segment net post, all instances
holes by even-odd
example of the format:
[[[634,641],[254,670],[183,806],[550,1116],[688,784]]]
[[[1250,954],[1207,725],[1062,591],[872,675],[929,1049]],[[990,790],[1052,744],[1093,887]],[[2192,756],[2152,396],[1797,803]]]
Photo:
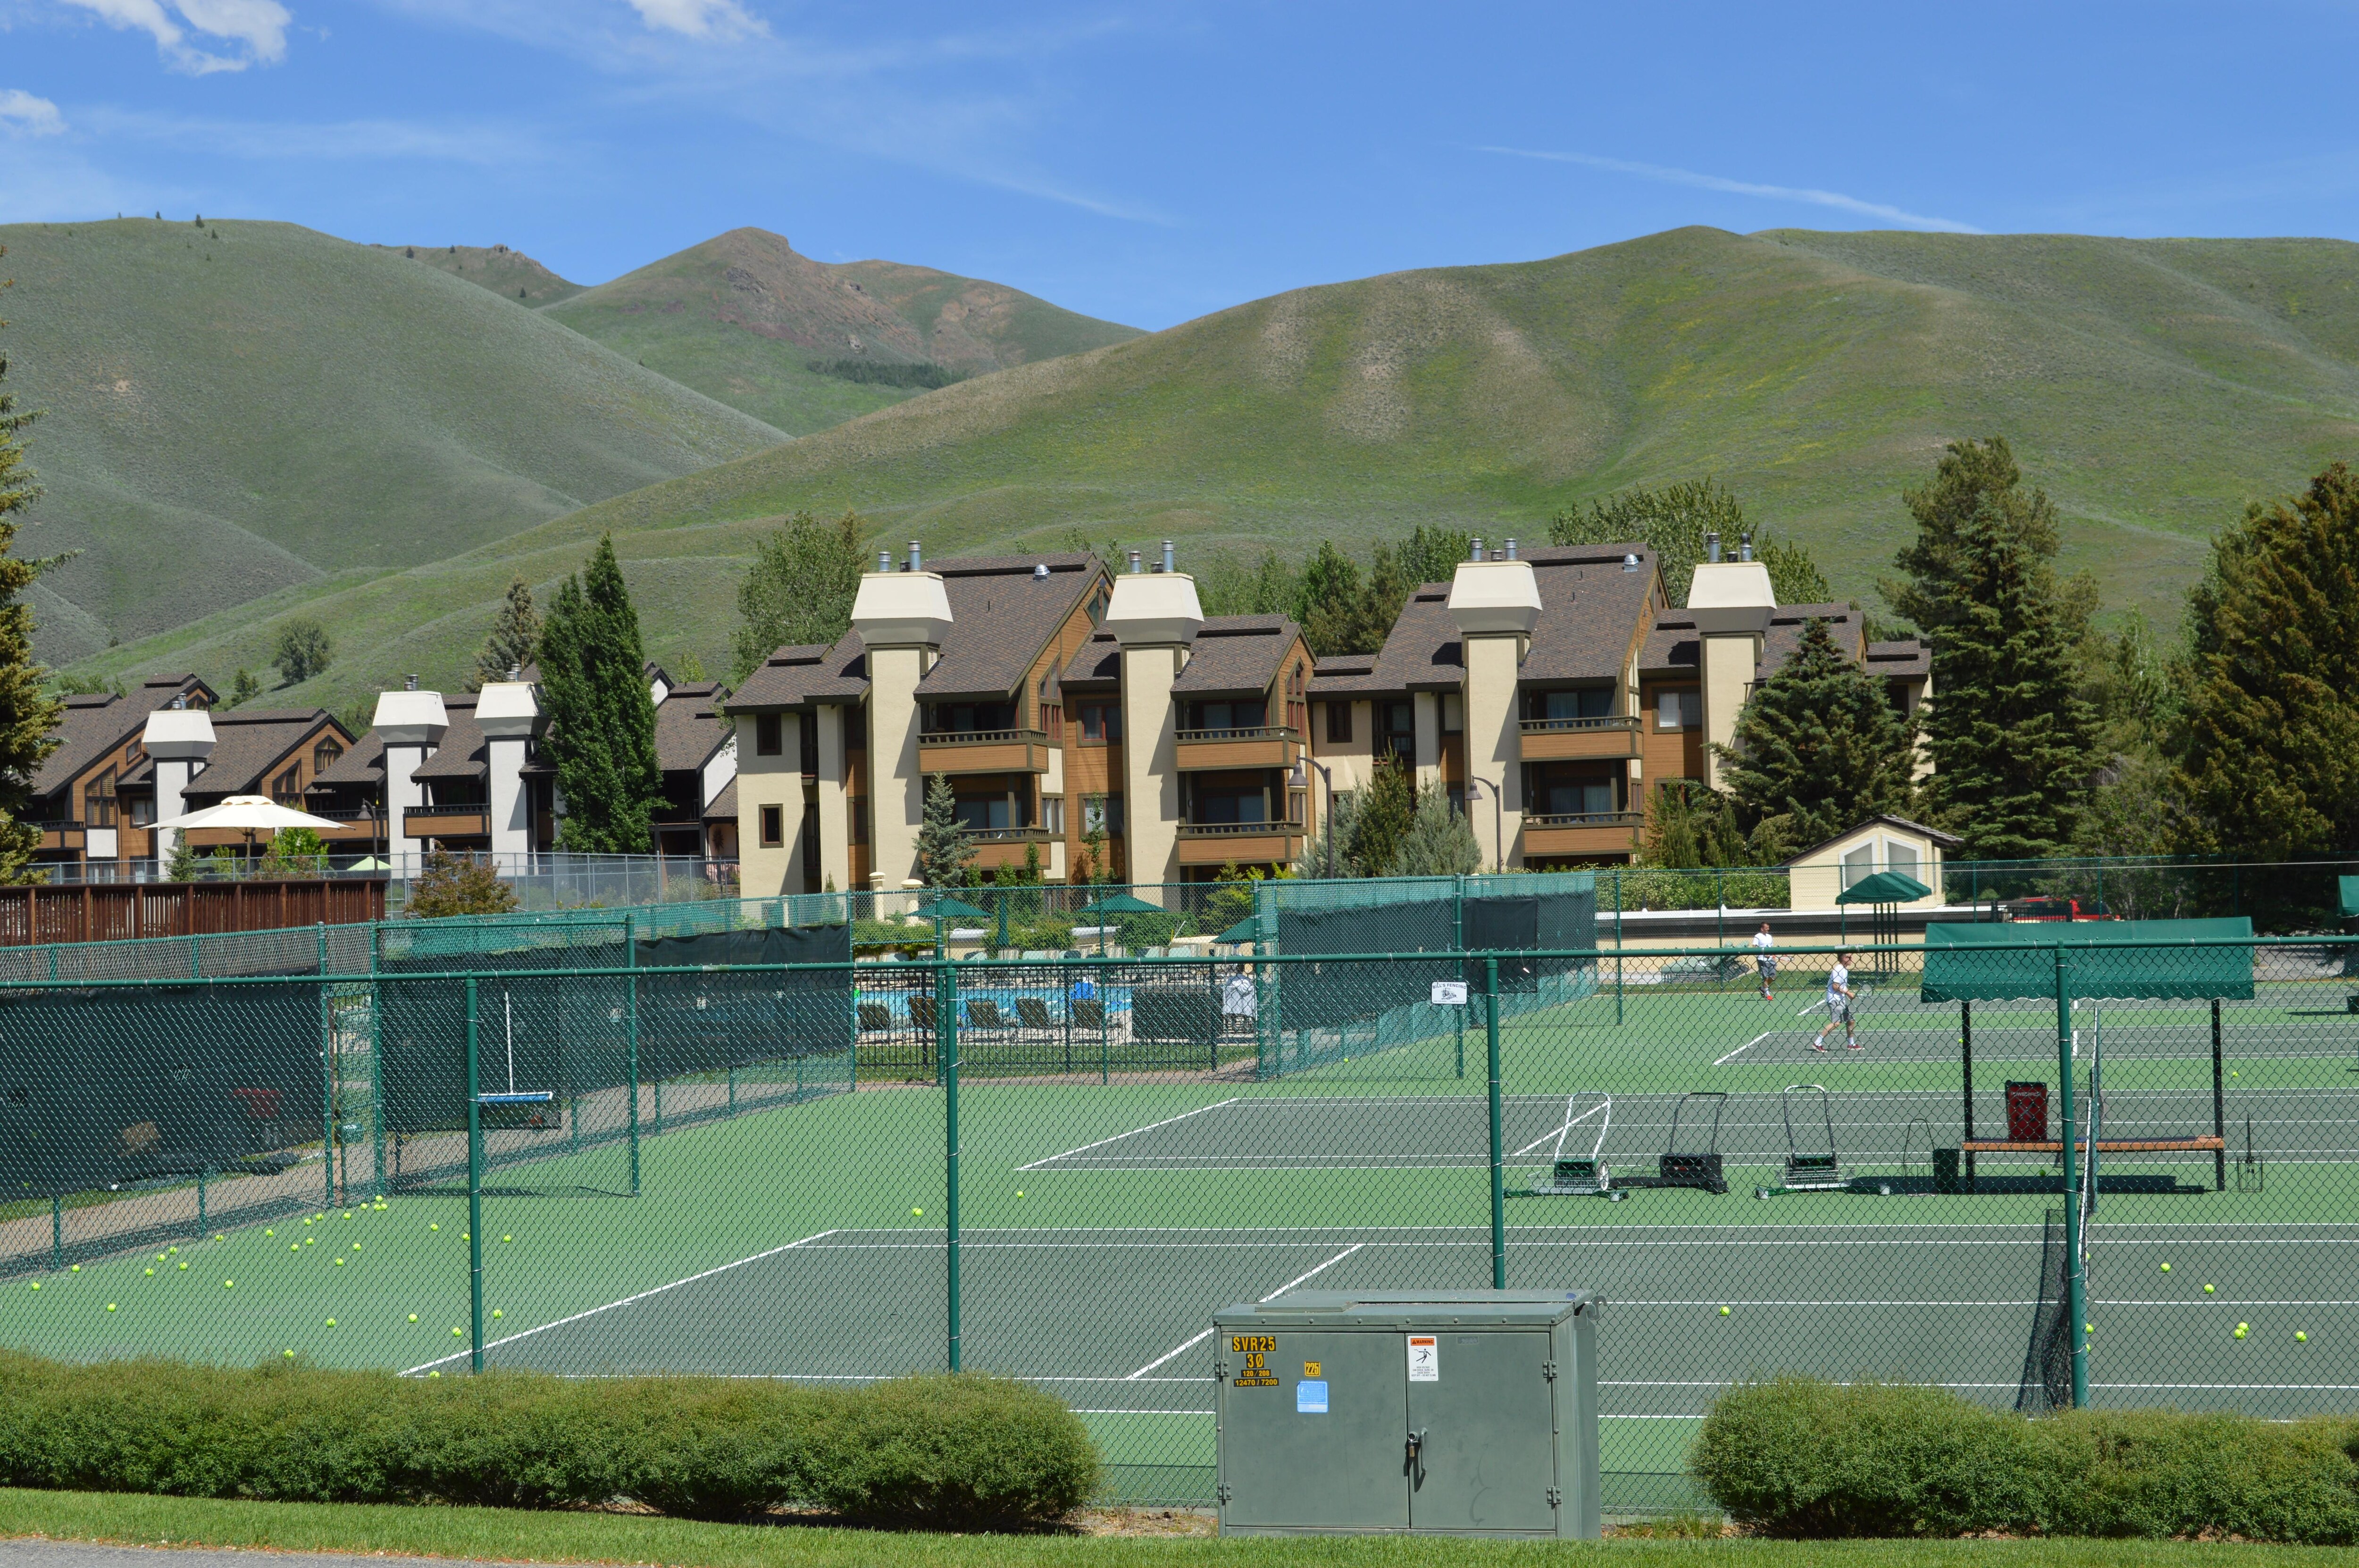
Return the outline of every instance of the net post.
[[[2087,1400],[2086,1276],[2082,1237],[2082,1214],[2078,1185],[2079,1162],[2075,1148],[2075,1116],[2069,966],[2060,943],[2054,949],[2054,992],[2057,1014],[2060,1099],[2060,1149],[2067,1228],[2067,1305],[2071,1349],[2071,1390],[2073,1409],[2085,1408]]]
[[[464,980],[468,1141],[469,1233],[471,1329],[470,1350],[471,1370],[481,1373],[484,1364],[483,1244],[482,1201],[482,1138],[480,1092],[478,980],[472,977]]]
[[[2221,1001],[2215,997],[2210,1003],[2210,1022],[2214,1132],[2222,1141],[2220,1149],[2215,1150],[2215,1191],[2225,1192],[2224,1105],[2223,1076],[2223,1040]]]
[[[959,1048],[957,979],[954,969],[947,965],[937,966],[938,1028],[940,1033],[942,1082],[945,1089],[947,1357],[950,1371],[962,1371],[960,1192]]]
[[[625,968],[633,972],[626,977],[626,1051],[629,1099],[628,1111],[628,1152],[631,1195],[639,1196],[641,1184],[639,1048],[638,1027],[638,983],[636,968],[635,916],[625,915]]]
[[[1489,1170],[1491,1217],[1492,1288],[1506,1290],[1506,1261],[1501,1071],[1498,1018],[1498,959],[1495,957],[1484,959],[1485,1021],[1488,1069]]]
[[[1962,1123],[1962,1141],[1971,1142],[1974,1140],[1971,999],[1961,999],[1961,1039],[1963,1085]],[[1962,1153],[1962,1185],[1970,1194],[1974,1188],[1976,1154],[1970,1150]]]

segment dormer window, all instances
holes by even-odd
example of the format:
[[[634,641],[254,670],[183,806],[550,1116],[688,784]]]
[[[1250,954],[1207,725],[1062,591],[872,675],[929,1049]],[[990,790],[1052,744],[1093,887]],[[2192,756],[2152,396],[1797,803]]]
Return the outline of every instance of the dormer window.
[[[344,748],[332,736],[320,741],[313,750],[312,765],[314,775],[327,772],[343,755]]]

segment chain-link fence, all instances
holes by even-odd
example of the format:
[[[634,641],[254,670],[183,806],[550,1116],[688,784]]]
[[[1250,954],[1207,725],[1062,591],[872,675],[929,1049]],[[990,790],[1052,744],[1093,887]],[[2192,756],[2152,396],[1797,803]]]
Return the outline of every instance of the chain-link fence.
[[[411,946],[336,973],[7,981],[0,998],[0,1343],[77,1359],[151,1353],[238,1364],[287,1357],[448,1376],[502,1364],[586,1376],[666,1370],[850,1382],[956,1365],[1034,1379],[1082,1412],[1108,1457],[1111,1497],[1201,1504],[1212,1487],[1211,1313],[1291,1289],[1584,1288],[1609,1299],[1600,1346],[1608,1512],[1692,1505],[1683,1453],[1712,1398],[1733,1381],[1784,1371],[1936,1382],[1992,1406],[2164,1404],[2281,1416],[2359,1411],[2359,1297],[2341,1276],[2359,1176],[2359,943],[2254,938],[2245,927],[1954,925],[1923,946],[1672,951],[1514,949],[890,962],[782,957],[793,928],[650,939],[612,922],[545,946],[484,935],[450,950]]]

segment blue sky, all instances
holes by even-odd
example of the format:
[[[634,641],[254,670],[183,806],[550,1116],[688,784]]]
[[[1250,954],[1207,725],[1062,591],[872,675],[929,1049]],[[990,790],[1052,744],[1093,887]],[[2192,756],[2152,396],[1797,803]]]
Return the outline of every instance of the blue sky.
[[[1153,329],[1282,289],[1409,267],[1531,259],[1696,222],[1731,229],[1905,227],[2148,234],[2359,236],[2359,136],[2321,65],[2359,49],[2359,7],[2318,4],[2075,5],[840,5],[767,0],[0,0],[0,222],[152,212],[289,220],[364,242],[509,243],[581,282],[598,282],[736,225],[769,227],[822,261],[878,256],[1009,282],[1071,308]]]

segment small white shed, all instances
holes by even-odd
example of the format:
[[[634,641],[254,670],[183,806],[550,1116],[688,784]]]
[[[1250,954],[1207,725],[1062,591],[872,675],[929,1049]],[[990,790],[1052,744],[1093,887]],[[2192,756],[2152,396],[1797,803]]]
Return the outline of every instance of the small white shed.
[[[1959,838],[1936,828],[1893,816],[1876,816],[1791,858],[1787,863],[1790,877],[1789,907],[1795,910],[1836,910],[1839,896],[1860,880],[1886,871],[1911,877],[1933,890],[1927,897],[1902,907],[1925,910],[1941,905],[1943,857],[1962,846]]]

